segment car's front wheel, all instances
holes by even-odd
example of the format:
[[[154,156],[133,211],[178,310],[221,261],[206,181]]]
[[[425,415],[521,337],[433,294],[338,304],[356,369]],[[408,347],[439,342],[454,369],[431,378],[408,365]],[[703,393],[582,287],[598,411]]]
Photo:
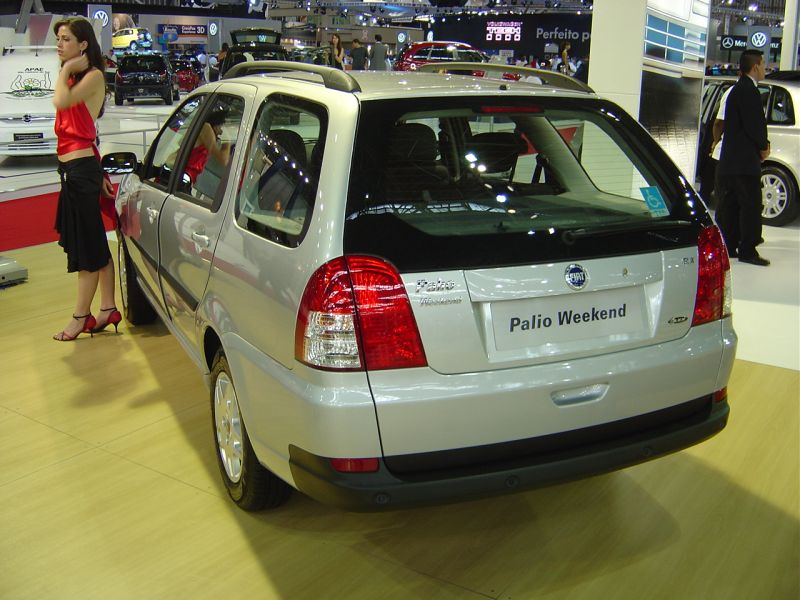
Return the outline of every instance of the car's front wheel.
[[[253,511],[279,507],[289,498],[291,487],[260,464],[251,445],[240,411],[236,391],[225,353],[220,349],[216,354],[212,364],[210,397],[218,466],[230,497],[242,510]]]
[[[763,167],[761,176],[762,194],[762,224],[776,226],[786,225],[794,221],[800,211],[797,186],[792,176],[785,168],[772,164]]]
[[[122,106],[124,100],[123,96],[118,93],[115,93],[114,97],[114,101],[116,106]]]
[[[120,232],[118,230],[118,271],[121,297],[123,306],[123,313],[127,321],[134,325],[143,325],[153,322],[157,315],[142,291],[137,280],[133,265]]]
[[[130,47],[130,51],[135,52],[138,48],[137,42],[133,41],[130,44],[129,49]]]

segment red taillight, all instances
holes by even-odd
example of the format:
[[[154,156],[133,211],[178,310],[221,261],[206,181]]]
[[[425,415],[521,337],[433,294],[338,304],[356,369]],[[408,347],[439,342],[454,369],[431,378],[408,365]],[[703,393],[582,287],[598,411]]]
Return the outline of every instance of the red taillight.
[[[358,473],[377,472],[379,469],[379,463],[378,458],[360,458],[356,459],[350,458],[331,458],[330,463],[334,470],[345,473]]]
[[[295,340],[295,356],[299,361],[317,368],[340,370],[379,370],[427,366],[427,361],[405,287],[399,274],[393,266],[379,258],[364,256],[351,256],[333,259],[316,271],[307,284],[298,313]]]
[[[695,305],[692,326],[698,325],[723,318],[731,313],[730,274],[730,265],[728,255],[717,226],[711,226],[703,229],[698,236],[698,275]]]
[[[712,394],[712,398],[713,402],[721,402],[727,398],[727,387],[723,387]]]

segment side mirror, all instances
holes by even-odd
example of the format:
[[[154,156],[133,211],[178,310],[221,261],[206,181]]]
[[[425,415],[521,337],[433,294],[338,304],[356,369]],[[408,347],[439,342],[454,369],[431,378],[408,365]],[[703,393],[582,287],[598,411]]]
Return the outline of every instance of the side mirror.
[[[139,167],[136,155],[130,152],[116,152],[102,156],[101,165],[104,171],[110,175],[130,173],[135,172]]]

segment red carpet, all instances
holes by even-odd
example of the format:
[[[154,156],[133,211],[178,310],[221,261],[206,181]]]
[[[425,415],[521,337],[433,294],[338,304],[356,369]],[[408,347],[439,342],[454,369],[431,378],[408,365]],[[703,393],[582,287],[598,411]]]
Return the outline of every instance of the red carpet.
[[[54,192],[15,200],[0,202],[0,252],[54,241],[58,239],[58,235],[54,228],[55,217],[58,193]],[[107,231],[114,229],[114,225],[110,217],[104,214],[103,219]]]

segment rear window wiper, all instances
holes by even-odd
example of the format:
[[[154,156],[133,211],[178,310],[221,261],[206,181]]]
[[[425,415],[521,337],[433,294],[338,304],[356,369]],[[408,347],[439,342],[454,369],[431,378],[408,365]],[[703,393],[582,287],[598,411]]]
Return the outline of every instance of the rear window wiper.
[[[562,232],[561,236],[564,243],[571,244],[579,239],[587,237],[596,237],[612,235],[629,232],[654,230],[663,229],[670,229],[682,226],[690,226],[691,222],[684,220],[673,219],[675,220],[664,220],[648,222],[641,222],[613,225],[569,229]]]

